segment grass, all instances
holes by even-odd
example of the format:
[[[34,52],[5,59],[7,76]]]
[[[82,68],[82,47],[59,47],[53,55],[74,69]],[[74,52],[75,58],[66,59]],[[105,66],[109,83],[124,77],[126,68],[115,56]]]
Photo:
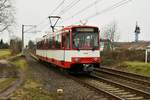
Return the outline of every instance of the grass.
[[[18,78],[0,78],[0,90],[7,88],[11,83],[17,79]]]
[[[35,88],[40,87],[40,84],[39,83],[34,81],[30,79],[28,79],[24,85],[24,87],[28,89],[31,88]]]
[[[12,60],[12,64],[16,65],[17,68],[21,69],[22,73],[23,72],[25,76],[24,79],[25,77],[24,81],[25,80],[19,89],[18,89],[13,93],[12,93],[10,98],[17,100],[52,100],[53,96],[46,90],[44,88],[43,84],[42,84],[37,80],[35,80],[32,76],[33,73],[31,72],[30,74],[30,69],[29,71],[27,63],[25,59],[21,57],[22,58],[17,59],[13,61]]]
[[[133,62],[129,61],[126,61],[122,63],[121,66],[126,68],[128,71],[133,72],[137,74],[138,74],[150,77],[150,63],[145,64],[144,62],[140,62],[134,61]]]
[[[27,63],[25,59],[21,58],[19,59],[18,59],[12,62],[11,63],[15,65],[15,66],[23,71],[26,71],[27,67]]]
[[[10,56],[11,54],[10,50],[8,49],[0,49],[0,58],[3,59],[1,58],[6,58]]]
[[[52,100],[52,96],[46,91],[44,90],[42,85],[39,83],[33,80],[27,79],[22,88],[18,89],[17,91],[13,93],[11,97],[14,98],[21,100]]]

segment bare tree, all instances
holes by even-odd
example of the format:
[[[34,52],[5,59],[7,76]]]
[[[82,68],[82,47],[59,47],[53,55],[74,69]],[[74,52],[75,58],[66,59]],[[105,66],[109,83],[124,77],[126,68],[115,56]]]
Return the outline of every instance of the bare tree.
[[[34,49],[35,48],[35,44],[31,39],[28,43],[28,48],[30,49]]]
[[[107,42],[111,42],[106,44],[109,45],[110,45],[110,46],[113,51],[114,44],[113,46],[114,42],[117,42],[119,40],[120,36],[120,35],[117,31],[117,23],[114,21],[108,25],[104,28],[102,33],[104,34],[102,35],[105,40],[110,40]]]
[[[21,39],[15,36],[11,38],[10,41],[10,48],[11,52],[13,55],[21,52],[22,48],[22,43]]]
[[[0,33],[4,32],[5,31],[10,31],[11,26],[14,24],[14,16],[15,12],[13,11],[15,11],[13,6],[12,3],[13,5],[13,0],[0,0]]]

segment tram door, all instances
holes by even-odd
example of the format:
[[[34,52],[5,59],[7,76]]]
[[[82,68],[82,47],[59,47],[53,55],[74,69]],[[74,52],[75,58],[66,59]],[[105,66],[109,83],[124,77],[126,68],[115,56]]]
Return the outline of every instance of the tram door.
[[[63,55],[63,60],[61,61],[65,61],[65,48],[66,38],[66,34],[64,32],[62,35],[62,43]]]
[[[63,53],[64,57],[63,55],[63,61],[66,61],[67,59],[67,53],[69,49],[70,51],[70,33],[68,31],[66,34],[65,32],[62,36],[62,43]]]

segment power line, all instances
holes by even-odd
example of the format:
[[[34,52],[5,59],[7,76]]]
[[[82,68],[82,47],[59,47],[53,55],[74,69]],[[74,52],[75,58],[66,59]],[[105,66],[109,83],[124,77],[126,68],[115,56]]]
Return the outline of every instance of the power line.
[[[58,13],[58,15],[63,15],[64,14],[71,9],[82,0],[75,0],[71,2],[71,3]]]
[[[63,2],[59,2],[61,3],[52,11],[50,15],[51,15],[55,12],[64,4],[65,0],[61,1]]]
[[[111,6],[107,8],[102,10],[102,11],[96,13],[86,18],[86,19],[90,19],[97,16],[109,11],[110,11],[117,8],[122,6],[132,1],[133,0],[123,0],[119,2],[114,4],[114,5]]]
[[[97,12],[94,14],[84,19],[87,20],[93,18],[100,15],[104,13],[112,10],[122,6],[132,1],[133,0],[121,0],[123,1],[119,1],[119,2],[114,4],[111,6],[98,12]],[[79,22],[75,23],[76,24]]]
[[[71,5],[69,5],[65,8],[63,9],[63,13],[61,14],[66,13],[64,11],[68,9],[70,9],[76,5],[80,0],[76,0],[78,1],[75,0],[75,2],[74,1],[69,4]],[[51,15],[55,12],[64,4],[65,0],[64,0],[57,5],[59,6],[55,6],[57,7],[52,11],[50,15]],[[36,28],[45,22],[43,21],[40,22],[40,23],[35,26],[37,27]],[[35,28],[35,27],[31,27],[30,29],[26,30],[26,32],[31,30]],[[41,29],[43,29],[47,26],[43,26],[45,27]],[[47,24],[46,23],[46,25],[47,25]]]
[[[122,6],[131,1],[133,0],[123,0],[121,1],[120,1],[116,3],[109,7],[107,7],[107,8],[95,13],[95,14],[92,15],[87,17],[88,18],[84,18],[87,19],[85,20],[93,18],[106,12],[110,11],[114,9]],[[76,14],[77,15],[87,10],[88,9],[101,1],[103,0],[97,0],[95,1],[89,5],[85,7],[79,11],[74,14],[73,16]],[[71,8],[76,5],[73,4],[77,4],[80,0],[75,1],[77,2],[74,1],[70,3],[72,5],[69,5],[62,10],[65,11],[66,9],[66,12],[68,7]],[[59,9],[59,7],[63,4],[65,0],[64,0],[59,4],[60,5],[56,7],[55,10]],[[42,24],[42,23],[42,22],[37,25],[38,26]],[[54,10],[53,10],[51,14],[54,13]],[[71,19],[72,17],[69,18],[69,19],[65,19],[67,20]],[[43,26],[45,27],[43,28],[45,28],[47,24]],[[36,28],[34,27],[30,29]],[[64,22],[63,20],[61,23]],[[64,13],[63,11],[62,15]]]
[[[104,0],[97,0],[92,3],[88,5],[74,14],[70,17],[66,18],[67,19],[61,22],[63,22],[67,20],[69,20],[73,18],[73,17],[82,13],[88,9],[92,7],[96,4],[97,4],[102,1]]]
[[[63,1],[59,3],[57,7],[51,12],[51,15],[61,7],[65,1],[66,0],[63,0]],[[35,26],[37,27],[34,26],[27,30],[26,31],[26,32],[38,27],[39,26],[45,22],[45,18],[44,20],[40,22],[40,23]],[[47,17],[46,17],[47,19],[49,18]]]

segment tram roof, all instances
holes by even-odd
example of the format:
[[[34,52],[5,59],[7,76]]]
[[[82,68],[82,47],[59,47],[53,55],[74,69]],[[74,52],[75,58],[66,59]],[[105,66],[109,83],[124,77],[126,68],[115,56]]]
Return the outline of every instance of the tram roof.
[[[70,26],[66,26],[62,29],[68,29],[80,27],[87,27],[98,28],[97,26],[84,25],[72,25]]]

